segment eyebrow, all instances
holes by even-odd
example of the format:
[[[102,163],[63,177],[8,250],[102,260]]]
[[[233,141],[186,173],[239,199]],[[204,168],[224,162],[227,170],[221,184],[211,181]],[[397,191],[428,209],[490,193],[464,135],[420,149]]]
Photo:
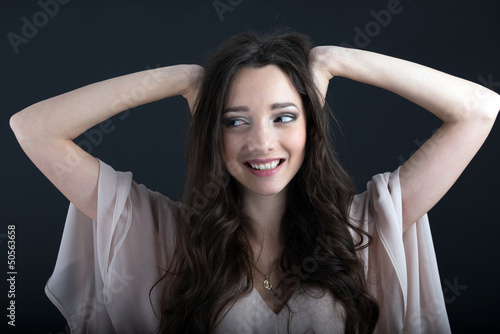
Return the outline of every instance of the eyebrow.
[[[275,103],[271,105],[271,110],[281,109],[286,108],[291,106],[296,108],[299,109],[294,103],[290,102],[281,102],[279,103]],[[235,106],[237,107],[233,107],[225,109],[223,113],[234,112],[238,112],[242,111],[245,112],[249,111],[249,108],[246,106]]]

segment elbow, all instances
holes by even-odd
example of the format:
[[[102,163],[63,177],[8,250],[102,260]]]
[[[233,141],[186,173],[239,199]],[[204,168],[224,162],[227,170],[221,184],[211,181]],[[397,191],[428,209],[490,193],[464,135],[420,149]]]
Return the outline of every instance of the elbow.
[[[480,119],[489,122],[494,123],[499,112],[500,108],[500,95],[493,91],[486,88],[482,86],[478,86],[481,87],[477,89],[474,96],[476,101],[471,100],[472,102],[470,107],[477,107],[469,109],[475,109],[476,112],[471,114],[474,114],[476,119]]]
[[[9,121],[9,125],[22,149],[26,151],[26,148],[29,147],[30,134],[33,134],[27,128],[22,111],[12,115]]]
[[[10,117],[9,124],[11,129],[14,133],[19,142],[22,137],[23,130],[22,129],[22,117],[21,112],[18,112]]]
[[[492,101],[490,109],[488,114],[492,121],[494,122],[500,110],[500,95],[496,93],[494,93],[493,101]]]
[[[19,144],[22,149],[30,158],[33,156],[33,152],[35,152],[39,149],[40,139],[44,137],[40,135],[39,130],[40,125],[38,124],[39,122],[33,114],[33,109],[32,111],[30,106],[20,111],[10,117],[9,124]]]
[[[33,106],[30,106],[18,112],[10,117],[9,124],[11,129],[15,135],[17,140],[21,145],[25,142],[29,140],[36,135],[37,130],[40,128],[40,120],[36,118],[36,113],[32,110]]]
[[[476,85],[472,92],[462,97],[454,112],[447,115],[448,117],[444,118],[443,121],[449,123],[477,122],[486,123],[494,123],[500,109],[500,95],[495,92],[480,85]]]

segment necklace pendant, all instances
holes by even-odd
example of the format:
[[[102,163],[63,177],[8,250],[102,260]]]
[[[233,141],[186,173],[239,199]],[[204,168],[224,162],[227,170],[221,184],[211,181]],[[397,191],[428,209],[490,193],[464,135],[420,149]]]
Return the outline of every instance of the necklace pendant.
[[[269,282],[269,277],[270,276],[266,275],[264,280],[263,283],[264,288],[268,291],[272,290],[272,285],[270,281]]]

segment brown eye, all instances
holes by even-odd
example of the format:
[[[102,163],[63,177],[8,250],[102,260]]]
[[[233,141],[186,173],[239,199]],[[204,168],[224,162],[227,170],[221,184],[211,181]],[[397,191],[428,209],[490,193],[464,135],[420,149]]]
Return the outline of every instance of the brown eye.
[[[229,118],[224,121],[224,125],[229,128],[232,128],[237,127],[248,123],[244,120],[239,118]]]
[[[275,122],[278,123],[289,123],[295,121],[296,118],[298,118],[294,115],[290,114],[291,115],[281,115],[277,117],[276,116]]]

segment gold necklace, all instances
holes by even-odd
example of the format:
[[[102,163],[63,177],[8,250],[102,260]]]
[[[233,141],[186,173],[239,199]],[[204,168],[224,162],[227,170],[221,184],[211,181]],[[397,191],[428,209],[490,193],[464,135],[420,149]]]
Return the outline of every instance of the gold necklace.
[[[269,277],[278,267],[279,266],[275,266],[275,268],[270,272],[267,275],[265,274],[252,262],[252,264],[257,271],[265,278],[262,284],[263,284],[263,287],[268,291],[272,291],[273,287]]]

